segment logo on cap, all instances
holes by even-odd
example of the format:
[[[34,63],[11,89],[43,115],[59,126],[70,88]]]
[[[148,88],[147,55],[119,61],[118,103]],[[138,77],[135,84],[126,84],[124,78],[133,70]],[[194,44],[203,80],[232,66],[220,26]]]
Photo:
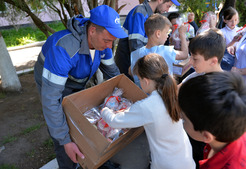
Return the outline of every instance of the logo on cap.
[[[115,22],[116,24],[120,24],[120,18],[116,17]]]

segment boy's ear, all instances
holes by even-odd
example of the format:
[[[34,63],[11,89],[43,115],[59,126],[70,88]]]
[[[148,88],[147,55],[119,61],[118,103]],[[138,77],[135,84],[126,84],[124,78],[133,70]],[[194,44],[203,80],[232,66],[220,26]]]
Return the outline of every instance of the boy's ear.
[[[209,132],[207,131],[202,131],[201,133],[203,137],[203,142],[204,142],[209,144],[210,143],[214,140],[215,140],[215,136]]]
[[[211,58],[211,64],[213,65],[217,65],[218,63],[218,58],[215,56]]]
[[[160,38],[161,34],[161,31],[160,30],[156,30],[155,32],[155,36],[158,38]]]

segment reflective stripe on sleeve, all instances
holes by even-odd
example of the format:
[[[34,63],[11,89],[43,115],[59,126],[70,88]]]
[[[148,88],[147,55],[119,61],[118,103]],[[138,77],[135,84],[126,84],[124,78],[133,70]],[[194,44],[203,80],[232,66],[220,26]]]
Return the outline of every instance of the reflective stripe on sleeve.
[[[149,42],[148,41],[148,38],[145,37],[140,34],[133,34],[129,35],[129,40],[135,40],[133,39],[140,40],[145,43]]]
[[[67,81],[67,77],[62,77],[50,72],[50,71],[45,68],[43,68],[43,72],[42,76],[45,78],[49,81],[55,84],[60,85],[65,85],[66,81]]]

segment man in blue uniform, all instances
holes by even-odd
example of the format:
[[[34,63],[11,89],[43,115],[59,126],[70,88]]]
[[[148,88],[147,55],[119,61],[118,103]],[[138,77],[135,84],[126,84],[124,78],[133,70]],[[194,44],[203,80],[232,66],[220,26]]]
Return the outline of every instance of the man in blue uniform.
[[[131,77],[128,73],[128,69],[130,65],[130,53],[136,50],[137,49],[142,47],[147,44],[148,39],[145,33],[144,27],[144,23],[147,19],[148,17],[154,13],[161,13],[168,12],[169,8],[174,4],[179,7],[180,3],[176,0],[145,0],[142,4],[138,5],[131,10],[127,16],[123,26],[123,27],[126,33],[127,31],[128,37],[119,40],[118,46],[116,51],[115,60],[116,63],[119,68],[121,73],[123,73],[129,77],[130,79]]]
[[[83,158],[83,154],[79,150],[76,144],[72,142],[69,133],[69,129],[66,120],[66,118],[61,105],[63,97],[70,94],[84,89],[86,83],[99,68],[104,73],[104,78],[108,79],[120,73],[112,58],[112,43],[117,38],[124,38],[128,36],[121,27],[118,13],[112,8],[106,5],[102,5],[95,8],[90,11],[90,18],[84,18],[80,15],[69,20],[68,25],[68,29],[57,32],[48,38],[40,53],[34,69],[35,79],[41,98],[43,113],[48,127],[49,133],[54,142],[57,161],[60,168],[72,169],[77,167],[77,162],[76,155],[77,155]]]

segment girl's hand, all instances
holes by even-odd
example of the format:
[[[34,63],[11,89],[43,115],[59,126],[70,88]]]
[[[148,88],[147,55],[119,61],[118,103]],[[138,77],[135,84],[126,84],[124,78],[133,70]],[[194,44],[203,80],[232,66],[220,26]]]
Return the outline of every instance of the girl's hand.
[[[243,37],[241,36],[243,35],[239,34],[235,36],[234,37],[232,41],[236,42],[241,41],[239,40]]]
[[[227,47],[227,50],[229,54],[234,55],[235,55],[235,47],[234,46],[231,46]]]

